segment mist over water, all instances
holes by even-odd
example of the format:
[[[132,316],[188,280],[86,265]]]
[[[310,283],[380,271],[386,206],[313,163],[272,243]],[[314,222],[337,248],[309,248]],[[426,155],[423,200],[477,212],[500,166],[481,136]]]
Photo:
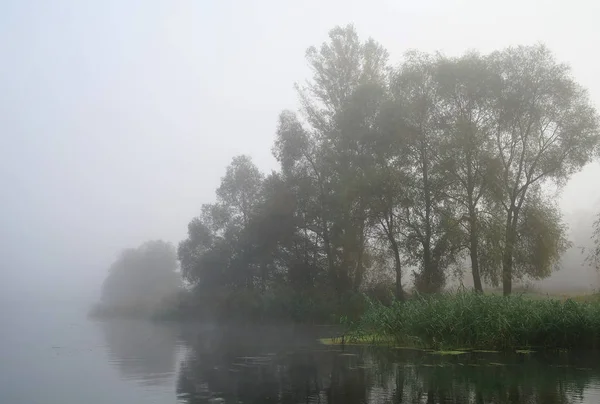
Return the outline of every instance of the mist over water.
[[[54,404],[87,403],[347,403],[436,402],[600,403],[600,357],[591,353],[504,355],[485,353],[440,357],[421,352],[323,346],[317,339],[337,335],[336,327],[264,327],[233,325],[161,323],[136,319],[88,319],[89,307],[103,300],[102,285],[124,249],[134,249],[151,239],[170,243],[170,275],[177,274],[162,292],[139,286],[140,272],[121,284],[120,297],[153,308],[181,289],[181,272],[175,249],[187,237],[189,220],[202,214],[202,206],[219,200],[215,193],[233,156],[248,155],[260,175],[283,170],[272,154],[280,111],[300,107],[294,83],[304,84],[314,72],[305,60],[307,47],[324,42],[331,27],[353,23],[362,40],[371,35],[389,51],[391,65],[398,66],[404,52],[413,49],[455,57],[475,49],[485,54],[514,45],[546,44],[559,61],[571,65],[574,80],[587,90],[591,105],[600,109],[600,90],[596,2],[581,0],[540,6],[536,1],[510,0],[494,6],[473,0],[457,2],[434,0],[419,2],[336,0],[327,2],[310,0],[295,4],[272,0],[254,2],[134,1],[107,0],[103,2],[8,0],[0,4],[0,294],[0,403]],[[571,177],[558,191],[547,190],[558,203],[572,246],[562,255],[558,269],[545,279],[514,284],[554,294],[583,294],[600,290],[600,273],[583,261],[591,247],[592,224],[600,209],[600,163],[596,160]],[[472,286],[469,262],[465,256],[464,275],[449,279],[449,286]],[[403,273],[406,290],[412,288],[411,266],[406,265]],[[270,267],[274,278],[280,277],[279,260]],[[278,230],[286,224],[277,218],[269,224]],[[277,296],[285,298],[297,289],[292,286]],[[393,281],[391,265],[381,277]],[[284,305],[275,300],[273,312]],[[280,236],[264,243],[278,244]],[[243,299],[240,308],[253,306]]]

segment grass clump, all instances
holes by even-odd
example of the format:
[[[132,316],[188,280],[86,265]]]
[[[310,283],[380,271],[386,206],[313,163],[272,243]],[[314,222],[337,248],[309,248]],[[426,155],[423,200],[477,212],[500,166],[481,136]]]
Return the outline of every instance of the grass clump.
[[[600,301],[584,301],[545,299],[534,300],[519,296],[502,296],[460,292],[415,297],[405,302],[395,302],[389,307],[372,301],[362,317],[357,321],[347,323],[350,335],[360,336],[377,334],[383,338],[394,338],[397,343],[442,350],[463,347],[474,349],[514,350],[533,347],[575,349],[594,349],[600,346]]]
[[[351,333],[347,335],[339,337],[327,338],[323,338],[319,339],[320,343],[327,345],[387,345],[395,342],[395,339],[391,336],[374,334],[370,335],[360,335]]]

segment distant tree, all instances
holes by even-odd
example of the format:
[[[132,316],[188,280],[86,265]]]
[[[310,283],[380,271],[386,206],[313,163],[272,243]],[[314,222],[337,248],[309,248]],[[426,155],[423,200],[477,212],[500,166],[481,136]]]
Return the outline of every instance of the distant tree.
[[[586,92],[573,79],[567,66],[556,62],[552,54],[543,46],[521,46],[493,53],[490,60],[502,81],[496,97],[498,122],[495,138],[494,156],[499,168],[494,190],[494,196],[505,212],[505,233],[502,245],[502,278],[504,295],[511,294],[516,247],[518,243],[520,219],[531,190],[549,181],[561,184],[591,160],[598,149],[600,142],[597,113],[591,104]]]
[[[178,267],[176,252],[173,245],[160,240],[146,242],[137,248],[131,248],[122,251],[117,259],[109,269],[109,273],[102,286],[101,299],[103,305],[110,308],[140,310],[148,310],[161,303],[166,298],[177,292],[181,285],[181,278],[177,271]]]
[[[593,234],[592,238],[593,246],[592,250],[590,251],[587,259],[589,263],[595,267],[596,269],[600,270],[600,214],[598,214],[597,218],[593,226]]]

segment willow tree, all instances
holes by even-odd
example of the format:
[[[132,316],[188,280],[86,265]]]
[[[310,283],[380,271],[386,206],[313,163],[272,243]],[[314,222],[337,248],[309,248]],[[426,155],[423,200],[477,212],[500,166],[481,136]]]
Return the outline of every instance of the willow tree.
[[[495,185],[494,196],[505,212],[504,236],[502,246],[502,273],[503,291],[505,295],[511,294],[516,247],[518,240],[520,219],[531,191],[550,181],[561,184],[593,158],[600,144],[597,113],[591,104],[585,90],[574,81],[568,66],[558,63],[550,52],[544,46],[521,46],[494,53],[489,58],[502,82],[496,96],[498,120],[494,154],[500,168]]]
[[[544,197],[538,189],[531,193],[528,201],[523,206],[521,219],[518,225],[518,234],[515,244],[514,266],[517,277],[520,275],[535,279],[542,279],[548,277],[554,269],[558,269],[560,258],[572,244],[567,238],[567,226],[563,221],[561,213],[557,203],[548,197]]]
[[[482,240],[493,217],[486,199],[489,189],[492,166],[493,131],[497,124],[494,94],[500,82],[499,78],[491,68],[487,58],[476,53],[469,53],[457,58],[449,58],[438,56],[436,60],[435,83],[439,97],[439,122],[443,131],[441,151],[441,158],[450,182],[446,192],[446,197],[457,205],[457,215],[461,218],[459,222],[466,234],[465,248],[469,251],[474,288],[479,292],[483,291],[480,262]]]

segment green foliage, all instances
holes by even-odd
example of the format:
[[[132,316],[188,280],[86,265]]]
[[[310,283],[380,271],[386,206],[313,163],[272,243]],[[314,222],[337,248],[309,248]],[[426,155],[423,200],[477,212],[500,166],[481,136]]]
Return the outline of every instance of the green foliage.
[[[552,271],[557,265],[563,253],[570,247],[570,243],[566,238],[566,226],[562,221],[561,214],[555,202],[537,197],[524,206],[518,230],[519,236],[515,248],[515,267],[518,271],[516,275],[525,275],[534,279],[542,279],[550,275]]]
[[[377,303],[371,303],[370,307],[360,321],[352,324],[351,331],[357,335],[376,334],[395,338],[397,343],[437,349],[461,348],[465,347],[487,349],[514,349],[519,347],[572,348],[597,348],[600,344],[600,301],[579,302],[569,299],[563,301],[552,299],[529,299],[522,296],[513,296],[509,297],[460,292],[455,294],[446,293],[430,296],[418,296],[406,302],[397,302],[389,308]]]

